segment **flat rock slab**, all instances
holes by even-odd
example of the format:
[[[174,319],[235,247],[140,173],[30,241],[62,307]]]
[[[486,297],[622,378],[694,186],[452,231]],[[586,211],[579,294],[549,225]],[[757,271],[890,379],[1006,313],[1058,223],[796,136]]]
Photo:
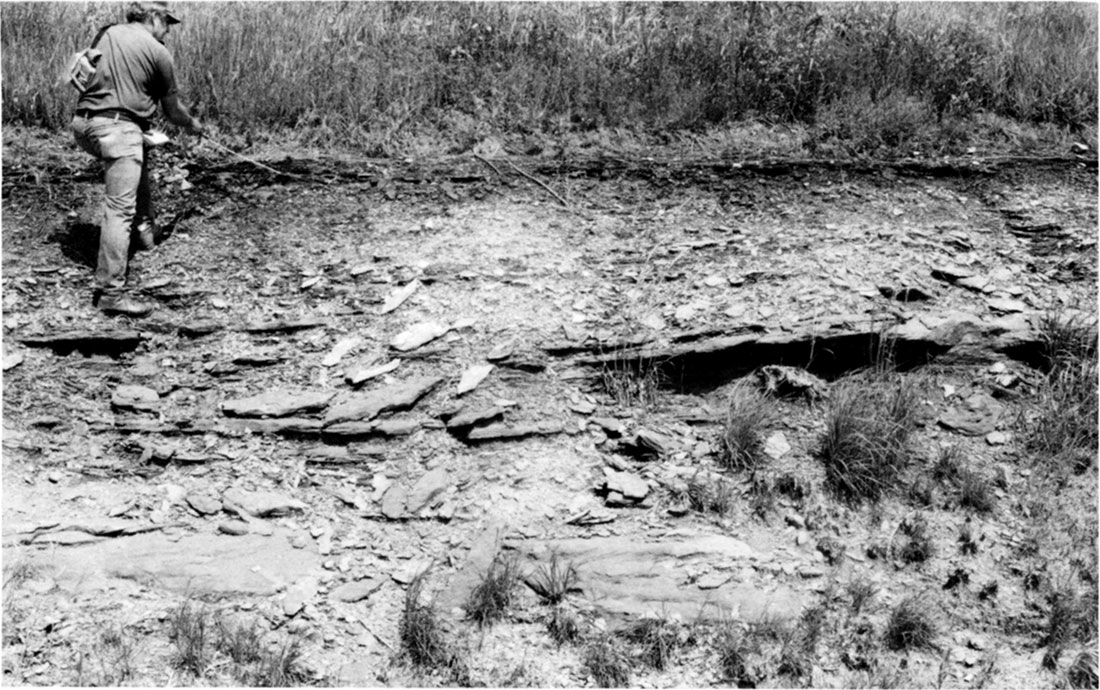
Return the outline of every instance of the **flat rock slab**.
[[[132,330],[98,331],[82,330],[72,330],[49,334],[26,336],[19,339],[25,346],[50,348],[59,354],[66,354],[77,351],[87,354],[117,354],[134,350],[144,339],[140,332]]]
[[[242,331],[252,333],[285,333],[325,326],[328,323],[322,319],[302,319],[300,320],[278,320],[267,322],[250,323],[241,328]]]
[[[367,598],[380,588],[386,581],[384,578],[376,577],[374,578],[368,578],[343,584],[332,590],[329,594],[330,598],[337,601],[352,603],[360,601]]]
[[[286,418],[262,419],[244,418],[227,422],[227,426],[232,429],[245,429],[257,433],[264,433],[291,436],[310,436],[319,435],[322,429],[322,421],[318,419],[312,419],[297,417],[284,417]]]
[[[274,492],[262,491],[248,492],[234,487],[225,491],[221,497],[225,508],[254,517],[265,517],[283,515],[307,509],[307,505],[299,501]]]
[[[298,414],[322,410],[336,394],[330,392],[273,390],[245,398],[222,402],[223,413],[230,416],[254,418],[265,417],[286,417]]]
[[[383,412],[411,408],[421,398],[441,383],[442,377],[417,377],[400,383],[345,397],[330,408],[324,418],[324,427],[343,422],[369,421]]]
[[[538,435],[553,435],[563,432],[563,426],[557,423],[521,424],[511,425],[500,423],[496,423],[483,427],[475,428],[467,435],[466,439],[471,442],[481,442],[511,440],[515,440]]]
[[[436,468],[423,475],[413,486],[408,493],[406,501],[406,509],[414,514],[427,507],[441,494],[451,486],[451,478],[444,468]]]
[[[647,615],[678,616],[684,619],[759,621],[768,618],[790,619],[800,615],[803,601],[795,590],[781,586],[764,588],[739,581],[732,574],[762,556],[743,541],[723,535],[700,535],[696,537],[671,537],[661,542],[640,542],[633,537],[552,540],[534,544],[523,542],[514,545],[528,558],[527,568],[548,564],[551,555],[556,553],[561,563],[573,562],[579,575],[579,588],[599,611],[610,618],[631,619]],[[707,579],[705,589],[695,585],[690,571],[713,564],[731,569],[731,576],[719,584],[717,576]]]
[[[138,385],[121,385],[116,388],[112,395],[111,403],[114,408],[122,410],[143,411],[155,411],[159,406],[160,398],[157,392],[149,387]]]
[[[30,556],[33,563],[52,569],[60,583],[76,589],[112,587],[111,581],[122,579],[177,592],[230,594],[235,593],[269,596],[310,574],[321,572],[321,558],[314,550],[293,548],[283,533],[268,537],[251,534],[236,536],[206,534],[185,536],[173,542],[162,534],[151,533],[131,537],[107,540],[92,544],[38,552]]]

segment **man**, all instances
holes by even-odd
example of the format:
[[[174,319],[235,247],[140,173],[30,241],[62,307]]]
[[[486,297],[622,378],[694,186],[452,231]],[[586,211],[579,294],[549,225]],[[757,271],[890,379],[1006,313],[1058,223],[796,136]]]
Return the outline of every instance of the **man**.
[[[102,32],[95,46],[102,54],[91,82],[79,98],[71,128],[80,147],[103,162],[105,171],[106,204],[101,226],[93,303],[105,314],[144,317],[154,308],[129,296],[126,291],[127,268],[132,228],[140,228],[139,240],[148,249],[152,244],[154,224],[146,150],[143,135],[160,102],[167,120],[201,136],[203,128],[179,101],[172,56],[163,44],[172,24],[180,23],[164,1],[131,2],[126,15],[127,23],[110,26]]]

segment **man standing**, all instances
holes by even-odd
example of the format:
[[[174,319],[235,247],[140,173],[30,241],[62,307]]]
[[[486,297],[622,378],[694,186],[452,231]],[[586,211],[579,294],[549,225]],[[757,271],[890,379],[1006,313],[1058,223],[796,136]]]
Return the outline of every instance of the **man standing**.
[[[132,228],[138,228],[138,240],[147,248],[151,248],[154,224],[146,150],[143,135],[160,102],[167,120],[200,136],[203,128],[179,101],[172,56],[163,44],[171,25],[179,22],[164,1],[131,2],[126,15],[127,23],[110,26],[101,33],[95,46],[102,54],[91,82],[79,98],[71,129],[80,147],[103,162],[105,171],[106,205],[101,225],[93,302],[104,313],[143,317],[152,312],[153,306],[130,297],[126,291],[127,268]]]

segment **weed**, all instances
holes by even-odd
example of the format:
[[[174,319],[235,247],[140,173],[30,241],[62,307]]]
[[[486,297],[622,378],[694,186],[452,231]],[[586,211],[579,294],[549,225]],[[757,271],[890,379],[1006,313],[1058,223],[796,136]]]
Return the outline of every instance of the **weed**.
[[[959,502],[962,507],[970,509],[980,513],[987,513],[992,512],[995,506],[995,500],[992,487],[988,479],[974,470],[968,468],[962,470],[959,482],[960,486],[960,493]]]
[[[816,648],[824,628],[826,613],[825,608],[819,605],[806,609],[800,617],[798,625],[784,631],[781,637],[781,645],[776,673],[800,681],[809,680],[816,655]]]
[[[844,556],[846,549],[843,543],[833,537],[825,536],[818,540],[816,546],[817,550],[821,552],[829,565],[835,565]]]
[[[80,654],[76,664],[77,685],[118,686],[133,678],[135,671],[135,658],[138,646],[133,636],[125,629],[119,626],[108,626],[101,628],[91,650]]]
[[[499,552],[494,558],[487,572],[471,592],[466,603],[467,617],[477,623],[478,627],[483,627],[503,618],[505,612],[512,599],[514,588],[519,579],[519,568],[515,554],[507,556]]]
[[[768,477],[761,475],[752,477],[750,488],[750,509],[753,516],[763,521],[767,520],[768,515],[776,510],[778,502],[775,485]]]
[[[875,661],[868,670],[857,672],[852,681],[845,686],[855,689],[876,689],[885,690],[906,687],[910,684],[908,676],[903,667],[889,665],[880,661]]]
[[[737,624],[727,620],[721,627],[715,641],[715,645],[718,658],[718,666],[723,680],[739,687],[755,687],[762,678],[750,660],[759,650],[758,645],[753,645]]]
[[[973,534],[973,530],[969,521],[967,521],[961,526],[958,538],[959,548],[960,552],[964,555],[975,555],[978,551],[978,543]]]
[[[1085,642],[1095,638],[1097,633],[1097,601],[1095,591],[1081,597],[1070,584],[1063,584],[1050,591],[1048,595],[1049,609],[1043,643],[1047,648],[1042,665],[1048,668],[1056,668],[1059,656],[1073,640]]]
[[[633,358],[623,353],[616,352],[609,362],[603,366],[600,379],[604,393],[608,395],[618,407],[626,409],[637,408],[644,410],[653,410],[658,406],[660,389],[663,382],[663,374],[660,366],[656,361]]]
[[[252,668],[240,674],[239,678],[244,685],[259,687],[290,687],[308,684],[309,680],[300,670],[298,665],[302,652],[299,640],[295,639],[283,643],[276,651],[263,653]]]
[[[205,605],[192,605],[191,600],[185,600],[170,618],[169,639],[175,644],[176,650],[174,662],[177,667],[188,672],[197,678],[203,678],[212,661],[211,651],[209,646],[211,630],[210,615]]]
[[[900,547],[895,550],[895,555],[906,563],[920,563],[928,561],[935,554],[935,547],[929,531],[927,522],[923,515],[919,514],[902,521],[899,530],[904,538]]]
[[[813,496],[814,491],[812,483],[806,479],[798,476],[792,473],[785,473],[776,477],[774,484],[774,490],[778,493],[787,497],[801,504],[809,498]]]
[[[958,483],[962,470],[962,457],[961,452],[957,446],[941,447],[932,469],[932,479],[941,484],[947,484],[954,485]]]
[[[849,597],[851,601],[851,613],[858,614],[873,600],[877,593],[878,589],[874,583],[867,579],[861,577],[850,582],[847,587]]]
[[[1074,471],[1082,472],[1092,465],[1096,458],[1099,434],[1097,420],[1099,414],[1097,380],[1097,330],[1080,321],[1055,314],[1044,317],[1039,329],[1044,342],[1043,360],[1047,374],[1032,413],[1024,418],[1026,448],[1043,458],[1070,464]]]
[[[628,656],[612,636],[607,634],[600,634],[590,641],[585,651],[584,658],[584,666],[592,676],[597,686],[606,688],[615,687],[624,687],[628,684],[630,677],[630,661]]]
[[[922,476],[918,476],[909,484],[908,495],[909,501],[916,506],[925,508],[930,507],[935,503],[935,488],[932,482],[926,477]]]
[[[260,629],[254,620],[251,624],[240,623],[231,624],[224,618],[218,618],[216,622],[218,650],[227,655],[238,665],[248,665],[258,662],[262,658],[264,651]]]
[[[644,618],[637,621],[621,633],[622,638],[641,646],[641,658],[643,662],[659,670],[665,670],[673,654],[682,643],[681,631],[676,623],[664,618]]]
[[[685,489],[683,499],[691,509],[697,512],[724,515],[730,512],[735,505],[736,493],[732,483],[720,476],[704,473],[696,472],[688,482]]]
[[[1098,677],[1098,664],[1097,641],[1092,639],[1076,657],[1066,672],[1065,676],[1066,684],[1071,688],[1087,688],[1096,689],[1100,684],[1100,677]]]
[[[573,562],[563,563],[558,554],[552,553],[548,564],[540,567],[524,580],[546,604],[556,605],[562,602],[569,592],[576,590],[579,584],[579,575]]]
[[[763,452],[763,428],[770,420],[772,415],[767,398],[754,387],[742,380],[732,386],[728,396],[726,419],[719,440],[719,452],[718,461],[725,468],[737,471],[749,470],[754,472],[762,466],[766,458]]]
[[[921,595],[912,595],[903,599],[891,610],[884,634],[885,643],[890,650],[906,650],[932,647],[937,633],[937,627],[927,602]]]
[[[556,604],[551,609],[550,614],[546,622],[548,632],[558,645],[576,641],[580,636],[580,627],[576,614],[570,609],[561,604]]]
[[[433,603],[422,603],[421,599],[427,573],[427,569],[415,575],[409,584],[399,626],[399,637],[402,649],[414,666],[432,669],[446,666],[452,657],[446,645],[439,617]]]
[[[868,376],[858,380],[848,380],[835,388],[818,454],[825,466],[827,483],[837,495],[851,502],[876,501],[895,487],[902,472],[910,461],[909,437],[915,426],[914,418],[917,402],[916,387],[905,378],[886,376]]]

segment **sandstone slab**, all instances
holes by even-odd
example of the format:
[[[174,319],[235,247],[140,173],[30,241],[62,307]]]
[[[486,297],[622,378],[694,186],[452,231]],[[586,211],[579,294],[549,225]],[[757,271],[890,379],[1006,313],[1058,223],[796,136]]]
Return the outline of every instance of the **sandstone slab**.
[[[425,395],[439,385],[442,378],[426,376],[413,378],[400,383],[349,396],[338,402],[329,409],[324,418],[324,426],[328,426],[343,422],[369,421],[383,412],[410,408]]]
[[[690,584],[694,579],[690,571],[699,563],[719,563],[726,567],[748,565],[764,556],[744,542],[729,536],[700,534],[695,536],[670,537],[658,542],[643,542],[633,537],[612,537],[515,543],[514,547],[523,553],[529,569],[545,565],[553,553],[563,562],[573,562],[579,574],[579,586],[584,595],[599,612],[611,619],[631,619],[648,615],[668,616],[679,615],[684,620],[719,620],[726,618],[749,622],[770,618],[789,619],[798,616],[802,607],[801,597],[796,591],[783,585],[754,585],[731,578],[721,583],[714,579],[706,580],[706,590]]]
[[[272,390],[250,397],[222,402],[223,413],[230,416],[254,418],[263,417],[285,417],[322,410],[335,395],[330,392],[293,391],[286,390]]]
[[[230,488],[223,493],[222,498],[225,508],[254,517],[265,517],[283,515],[304,510],[308,507],[302,502],[275,492],[263,491],[248,492],[237,488]]]

